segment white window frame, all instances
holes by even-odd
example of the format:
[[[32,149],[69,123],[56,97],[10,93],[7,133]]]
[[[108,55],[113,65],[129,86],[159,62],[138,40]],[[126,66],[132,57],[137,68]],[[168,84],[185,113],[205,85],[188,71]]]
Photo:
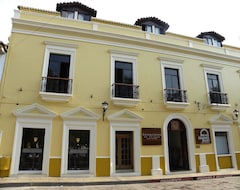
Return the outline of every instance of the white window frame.
[[[141,173],[140,155],[140,151],[139,150],[141,146],[140,141],[140,123],[143,119],[143,118],[128,110],[125,109],[108,116],[108,120],[110,121],[110,176],[139,176]],[[118,173],[116,169],[116,139],[116,132],[118,131],[124,131],[133,132],[133,156],[134,164],[133,171],[125,172],[120,172]],[[127,114],[127,117],[125,118],[121,116],[126,116]]]
[[[100,117],[96,114],[92,112],[81,107],[79,107],[61,114],[61,118],[62,117],[64,121],[62,141],[62,150],[61,171],[61,176],[68,175],[72,175],[91,176],[96,176],[96,131],[97,123],[96,123],[99,118]],[[89,170],[78,170],[74,171],[70,170],[67,169],[68,163],[68,157],[69,137],[69,130],[88,130],[90,131],[90,135],[89,148],[90,149],[89,156]]]
[[[208,83],[208,79],[207,74],[213,74],[218,76],[220,88],[221,92],[224,92],[223,83],[221,72],[222,71],[214,69],[208,68],[204,68],[205,79],[207,91],[208,95],[210,91],[209,88]],[[210,98],[208,99],[209,101],[210,104]]]
[[[111,162],[110,171],[110,176],[122,176],[126,175],[128,176],[130,175],[135,176],[139,176],[141,172],[140,171],[140,151],[139,153],[140,145],[140,128],[139,124],[127,123],[120,123],[122,122],[117,123],[111,122],[110,127],[110,164]],[[133,132],[133,171],[124,173],[122,172],[118,173],[116,169],[116,163],[115,152],[116,148],[115,146],[116,136],[116,132],[118,131],[126,131]]]
[[[64,121],[62,149],[62,153],[61,172],[61,176],[72,174],[70,175],[83,175],[96,176],[96,160],[95,162],[96,154],[96,122],[73,121],[72,121]],[[89,142],[89,150],[90,148],[89,155],[89,170],[69,170],[67,169],[68,163],[68,157],[69,137],[69,131],[71,130],[86,130],[90,131]]]
[[[145,30],[147,33],[160,34],[161,34],[161,28],[157,26],[148,24],[146,25],[145,26]]]
[[[49,162],[50,146],[50,141],[52,125],[52,118],[41,118],[41,116],[32,118],[30,113],[29,118],[25,116],[21,117],[17,117],[15,129],[15,134],[14,139],[13,150],[11,166],[10,175],[15,175],[25,173],[29,174],[30,173],[34,173],[48,175]],[[41,171],[21,171],[19,170],[20,158],[22,141],[23,129],[24,128],[45,129],[44,146],[42,169]]]
[[[40,96],[41,96],[43,100],[55,102],[67,102],[72,97],[73,93],[73,85],[74,83],[73,78],[75,58],[76,50],[77,45],[59,43],[46,41],[45,44],[46,44],[44,60],[43,68],[42,73],[42,77],[47,77],[48,73],[49,62],[50,54],[53,53],[66,55],[70,55],[70,62],[69,75],[69,79],[72,79],[71,90],[72,88],[71,93],[59,93],[47,92],[43,92],[41,88],[40,91]]]
[[[210,92],[208,84],[208,79],[207,74],[213,74],[218,75],[219,82],[221,93],[222,93],[226,92],[224,91],[224,87],[222,78],[222,74],[221,71],[222,67],[207,65],[203,64],[204,70],[205,82],[207,94],[208,99],[208,103],[211,107],[211,109],[219,111],[220,110],[225,110],[231,106],[228,104],[217,104],[211,103],[209,92],[210,94]]]
[[[137,59],[138,53],[124,52],[114,50],[110,50],[111,56],[111,81],[110,96],[114,104],[117,105],[131,107],[136,106],[139,102],[140,101],[139,99],[131,98],[124,98],[114,97],[113,94],[113,88],[112,84],[116,83],[115,82],[115,61],[121,61],[125,62],[132,63],[133,73],[133,85],[138,85],[137,68]]]
[[[165,171],[167,175],[172,174],[194,173],[196,172],[196,164],[194,152],[194,143],[191,142],[194,142],[193,134],[192,130],[193,130],[190,122],[186,117],[180,114],[170,114],[165,120],[163,126],[164,145],[164,153],[165,167]],[[189,170],[188,171],[178,172],[172,172],[170,171],[169,158],[168,138],[168,125],[171,120],[174,120],[172,119],[177,119],[181,121],[184,125],[186,129],[187,142],[188,150],[189,168]]]
[[[160,58],[161,59],[160,64],[161,62],[162,77],[163,95],[163,100],[166,107],[172,109],[170,108],[177,109],[183,109],[185,108],[190,104],[186,102],[169,102],[165,100],[164,88],[165,90],[166,88],[165,70],[165,68],[177,69],[178,71],[179,76],[180,90],[184,90],[185,88],[183,74],[183,61],[181,60],[175,60]]]
[[[218,159],[220,157],[230,156],[231,157],[233,169],[237,169],[236,159],[235,157],[234,148],[232,132],[231,127],[230,125],[214,124],[212,126],[212,133],[214,145],[215,155],[216,164],[217,170],[220,170]],[[228,146],[229,150],[229,154],[217,154],[217,150],[216,141],[215,132],[226,132],[227,134]]]

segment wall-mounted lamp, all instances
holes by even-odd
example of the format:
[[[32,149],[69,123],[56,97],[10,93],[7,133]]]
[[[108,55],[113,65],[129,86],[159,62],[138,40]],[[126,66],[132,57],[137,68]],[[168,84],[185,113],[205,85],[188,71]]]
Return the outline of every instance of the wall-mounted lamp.
[[[239,111],[237,107],[239,105],[235,104],[235,109],[233,111],[233,119],[237,120],[238,119]]]
[[[108,108],[108,104],[105,100],[104,102],[102,102],[103,116],[103,120],[104,122],[105,113]]]

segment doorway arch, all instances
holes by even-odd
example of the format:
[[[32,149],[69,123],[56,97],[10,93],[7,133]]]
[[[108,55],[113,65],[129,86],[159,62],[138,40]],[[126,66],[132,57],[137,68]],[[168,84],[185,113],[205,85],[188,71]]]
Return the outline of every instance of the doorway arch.
[[[166,174],[183,173],[191,173],[196,172],[196,166],[194,152],[194,141],[193,136],[192,127],[189,121],[185,116],[178,114],[171,114],[165,119],[163,127],[164,139],[164,150],[165,164],[165,168]],[[177,163],[176,159],[178,159]]]

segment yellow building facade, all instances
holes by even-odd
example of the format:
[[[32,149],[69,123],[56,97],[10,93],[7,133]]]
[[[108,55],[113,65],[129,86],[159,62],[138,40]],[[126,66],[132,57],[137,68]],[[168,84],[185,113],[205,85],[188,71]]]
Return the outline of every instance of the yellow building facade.
[[[168,24],[154,17],[142,18],[132,25],[98,19],[95,10],[80,3],[57,3],[57,12],[19,6],[12,21],[12,30],[0,90],[0,176],[7,176],[34,174],[53,176],[110,176],[163,175],[240,169],[240,123],[238,119],[238,109],[240,89],[240,48],[222,45],[224,37],[214,32],[205,32],[194,38],[167,32]]]

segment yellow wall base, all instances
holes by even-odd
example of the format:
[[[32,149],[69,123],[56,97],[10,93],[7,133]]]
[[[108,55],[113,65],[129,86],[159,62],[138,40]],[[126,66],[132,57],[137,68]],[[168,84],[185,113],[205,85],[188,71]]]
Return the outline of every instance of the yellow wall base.
[[[49,176],[52,177],[60,177],[61,160],[60,158],[59,158],[50,158],[49,163]]]
[[[4,157],[0,158],[0,177],[8,177],[10,173],[10,169],[11,159],[10,157]]]
[[[207,164],[209,167],[209,171],[217,171],[216,165],[215,154],[206,154],[206,158]]]
[[[100,177],[101,176],[110,176],[110,158],[97,158],[96,161],[96,176]]]
[[[239,171],[240,169],[240,153],[236,153],[236,157],[237,167]]]
[[[232,168],[233,167],[232,163],[232,159],[231,156],[226,156],[222,157],[219,157],[218,160],[219,168],[222,169]]]
[[[152,158],[150,157],[142,157],[141,160],[141,174],[142,176],[147,175],[151,175],[152,163]]]

